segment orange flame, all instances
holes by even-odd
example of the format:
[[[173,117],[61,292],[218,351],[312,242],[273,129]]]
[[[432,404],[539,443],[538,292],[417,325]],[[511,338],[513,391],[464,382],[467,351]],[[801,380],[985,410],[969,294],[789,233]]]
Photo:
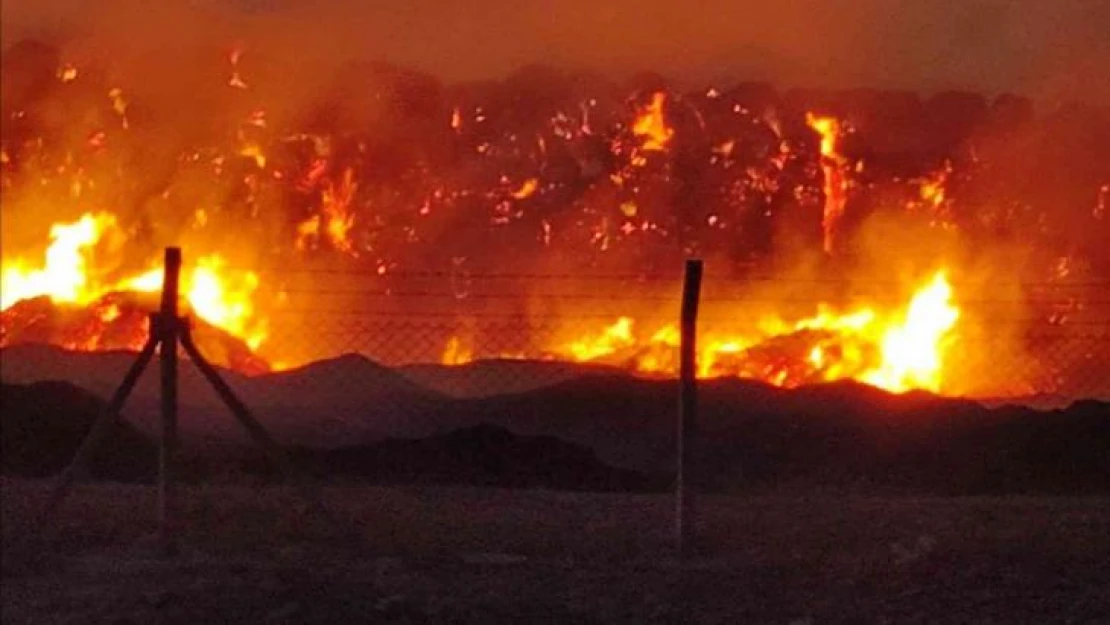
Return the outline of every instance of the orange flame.
[[[894,326],[887,330],[882,339],[882,365],[861,377],[864,381],[889,390],[901,391],[917,388],[939,391],[942,368],[942,354],[945,347],[944,340],[959,318],[959,310],[951,304],[952,289],[943,273],[938,273],[930,283],[916,294],[907,309],[903,323]]]
[[[667,95],[661,92],[657,92],[652,95],[651,102],[642,108],[632,127],[632,131],[635,136],[643,138],[642,149],[649,151],[664,151],[674,135],[674,129],[668,126],[665,118],[664,107]]]
[[[538,187],[538,180],[535,178],[530,178],[525,180],[520,187],[511,193],[512,197],[519,200],[527,198],[534,194]]]
[[[821,166],[824,174],[824,186],[825,204],[823,212],[822,226],[824,234],[824,252],[831,254],[834,248],[836,228],[845,210],[848,186],[845,157],[839,152],[839,142],[842,132],[841,122],[836,117],[820,116],[807,112],[806,119],[807,123],[820,137]]]
[[[942,271],[917,291],[902,313],[892,312],[881,314],[871,307],[839,314],[827,306],[820,306],[814,316],[791,322],[775,316],[760,319],[749,329],[706,333],[699,337],[698,372],[700,377],[740,376],[788,387],[808,383],[852,378],[896,393],[914,389],[940,391],[943,387],[943,360],[960,312],[951,302],[952,288]],[[678,367],[679,332],[676,325],[664,325],[648,335],[638,334],[633,317],[623,317],[598,332],[562,343],[552,350],[557,358],[583,362],[595,362],[626,366],[639,373],[674,375]]]
[[[99,277],[106,269],[118,266],[118,258],[113,258],[126,238],[114,216],[104,213],[87,213],[74,222],[54,224],[50,229],[50,243],[39,266],[24,257],[3,261],[3,283],[0,292],[0,310],[7,310],[19,301],[45,296],[57,303],[88,305],[111,293],[128,291],[146,293],[156,292],[162,288],[163,273],[160,267],[142,273],[109,279]],[[200,318],[240,338],[253,349],[257,349],[267,337],[267,321],[258,315],[252,302],[260,283],[258,275],[252,272],[237,272],[227,267],[226,261],[217,254],[199,258],[183,269],[181,280],[184,299],[189,309]],[[96,311],[102,321],[109,321],[120,315],[119,309],[110,307]]]
[[[471,348],[468,344],[464,344],[457,336],[452,336],[445,347],[441,357],[441,363],[445,365],[460,365],[472,361],[473,357],[473,353]]]
[[[31,268],[30,263],[20,258],[4,265],[2,291],[0,295],[0,310],[6,309],[20,300],[47,295],[58,301],[81,304],[89,303],[100,294],[94,291],[90,292],[87,257],[103,236],[105,231],[117,227],[116,217],[105,213],[84,215],[75,222],[54,224],[50,229],[50,244],[45,253],[45,263],[39,268]]]
[[[336,250],[358,257],[358,252],[350,236],[355,223],[355,213],[351,205],[354,199],[357,188],[353,169],[347,168],[339,182],[328,181],[322,192],[320,214],[311,216],[297,225],[296,248],[302,250],[314,248],[318,244],[321,237],[326,237]]]

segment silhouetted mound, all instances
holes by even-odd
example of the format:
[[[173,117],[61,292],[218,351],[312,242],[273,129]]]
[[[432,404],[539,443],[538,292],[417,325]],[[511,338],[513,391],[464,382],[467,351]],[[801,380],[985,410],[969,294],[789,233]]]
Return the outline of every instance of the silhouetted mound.
[[[0,385],[0,447],[3,474],[40,477],[56,474],[68,465],[105,405],[102,400],[88,392],[64,382],[42,382],[29,385]],[[88,466],[89,474],[98,478],[118,480],[133,480],[146,478],[153,474],[157,463],[155,446],[127,422],[117,421],[112,427],[106,439],[94,453]]]
[[[897,395],[857,383],[843,382],[787,390],[744,380],[720,379],[700,384],[699,436],[692,456],[697,465],[693,474],[703,489],[728,490],[784,484],[802,484],[894,488],[940,493],[1043,492],[1110,492],[1110,404],[1094,401],[1079,402],[1063,410],[1044,412],[1013,406],[989,409],[971,401],[942,398],[920,392]],[[525,434],[555,436],[594,448],[604,461],[656,475],[670,474],[674,461],[676,383],[614,376],[585,377],[521,394],[454,402],[443,408],[437,421],[457,425],[479,421],[499,424]]]
[[[391,436],[421,436],[428,430],[421,419],[445,398],[418,386],[395,371],[358,355],[349,354],[291,370],[249,377],[223,368],[220,373],[257,417],[282,444],[326,448],[369,442]],[[48,345],[24,344],[0,349],[0,377],[4,382],[25,384],[48,380],[65,380],[107,398],[113,393],[136,358],[133,353],[72,351]],[[194,366],[185,359],[178,368],[180,434],[188,446],[203,445],[208,441],[247,442],[248,437]],[[160,380],[157,363],[147,368],[124,408],[124,416],[150,437],[159,435]]]
[[[298,454],[323,475],[355,476],[384,483],[427,483],[572,490],[642,490],[653,485],[642,473],[613,467],[600,461],[590,448],[547,436],[521,436],[499,426],[479,425],[441,435],[418,439],[392,439],[375,444],[324,451],[303,451]]]
[[[513,394],[453,399],[426,390],[399,372],[359,356],[350,355],[285,372],[252,377],[223,372],[246,404],[283,445],[311,450],[304,455],[322,476],[349,475],[372,480],[487,484],[578,489],[635,487],[643,480],[621,478],[620,469],[651,477],[654,484],[668,483],[674,469],[677,382],[636,378],[622,372],[600,375],[585,367],[578,376]],[[774,487],[785,484],[957,494],[1038,492],[1045,493],[1110,493],[1110,403],[1085,400],[1051,412],[1016,406],[987,407],[976,402],[916,392],[897,395],[851,381],[789,389],[741,379],[713,379],[699,383],[698,437],[693,445],[691,477],[701,488],[719,490]],[[188,366],[181,367],[182,432],[188,434],[185,451],[198,457],[196,477],[218,473],[269,472],[227,411]],[[23,346],[3,350],[3,375],[7,382],[29,382],[43,375],[58,375],[106,396],[118,383],[131,357],[125,354],[83,354],[45,347]],[[156,368],[143,377],[124,413],[148,434],[158,413]],[[575,374],[572,364],[558,367],[525,363],[523,369],[537,372],[536,382]],[[40,437],[30,442],[24,457],[36,457],[36,449],[54,444]],[[491,371],[512,371],[511,362],[490,364]]]
[[[523,392],[545,387],[589,374],[612,374],[621,372],[610,366],[587,363],[507,359],[486,359],[459,365],[425,364],[406,365],[397,369],[407,378],[424,387],[458,398],[471,398]]]
[[[118,292],[108,294],[84,306],[58,303],[45,296],[22,300],[0,313],[0,347],[30,344],[71,346],[86,351],[139,351],[148,339],[148,316],[157,306],[157,295],[134,292]],[[269,364],[254,355],[242,340],[198,318],[190,320],[196,345],[213,364],[249,374],[269,372]]]

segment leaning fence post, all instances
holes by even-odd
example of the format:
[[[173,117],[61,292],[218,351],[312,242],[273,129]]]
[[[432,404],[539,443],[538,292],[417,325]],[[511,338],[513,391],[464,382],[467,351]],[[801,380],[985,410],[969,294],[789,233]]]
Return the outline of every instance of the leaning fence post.
[[[166,248],[164,258],[164,274],[160,308],[156,320],[156,330],[160,337],[161,406],[162,433],[159,452],[158,511],[158,539],[162,547],[169,553],[174,549],[176,515],[173,479],[174,459],[178,446],[178,395],[177,380],[178,318],[179,279],[182,257],[180,248]]]
[[[677,465],[675,493],[676,497],[675,537],[677,550],[680,555],[690,548],[695,536],[696,512],[692,484],[687,483],[689,477],[688,458],[692,441],[696,435],[697,413],[696,325],[703,268],[702,259],[691,259],[686,261],[683,282],[680,333],[680,362],[677,433]]]

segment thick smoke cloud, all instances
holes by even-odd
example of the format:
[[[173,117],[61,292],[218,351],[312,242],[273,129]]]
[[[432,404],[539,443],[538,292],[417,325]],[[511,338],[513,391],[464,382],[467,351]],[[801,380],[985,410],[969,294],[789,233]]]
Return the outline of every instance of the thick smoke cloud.
[[[795,85],[896,87],[924,91],[959,88],[991,92],[1015,91],[1052,104],[1062,100],[1110,102],[1110,42],[1102,30],[1110,21],[1110,1],[1046,2],[1039,0],[820,0],[777,2],[618,0],[602,3],[579,0],[520,2],[513,0],[412,0],[403,3],[336,0],[199,0],[155,3],[120,0],[11,0],[3,4],[3,33],[6,43],[27,35],[70,38],[91,35],[138,55],[238,38],[261,41],[283,49],[306,66],[360,56],[417,67],[448,81],[499,77],[520,66],[539,61],[621,75],[647,69],[690,81],[755,79]]]

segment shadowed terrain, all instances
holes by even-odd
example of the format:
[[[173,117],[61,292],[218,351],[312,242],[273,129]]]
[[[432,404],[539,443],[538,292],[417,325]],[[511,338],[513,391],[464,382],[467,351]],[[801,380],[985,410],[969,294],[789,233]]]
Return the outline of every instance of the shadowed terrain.
[[[325,478],[347,477],[386,483],[450,483],[583,489],[659,489],[668,486],[674,467],[676,383],[584,369],[572,378],[569,365],[546,369],[535,363],[518,363],[532,377],[521,392],[457,399],[433,393],[390,369],[360,357],[349,356],[286,372],[252,377],[226,373],[247,404],[308,469]],[[794,485],[892,489],[941,494],[1106,492],[1110,482],[1110,404],[1089,399],[1050,412],[1006,405],[989,408],[972,401],[943,398],[919,392],[895,395],[850,381],[788,390],[745,380],[719,379],[700,383],[699,434],[692,457],[692,478],[703,490],[726,491]],[[88,403],[76,427],[64,415],[74,412],[66,396],[89,396],[66,386],[10,387],[19,401],[3,407],[4,423],[38,423],[40,428],[5,442],[5,470],[40,475],[48,468],[59,469],[75,448],[82,428],[87,429],[95,403]],[[272,470],[200,379],[183,374],[182,428],[186,435],[186,475],[195,478],[249,474],[274,476]],[[113,369],[127,366],[126,354],[87,354],[37,347],[9,353],[39,354],[39,361],[5,362],[6,379],[58,376],[105,392]],[[158,397],[153,370],[141,384],[125,415],[150,437],[156,433]],[[135,465],[142,464],[140,455],[125,444],[116,455]],[[511,379],[515,363],[506,361],[489,365]],[[52,426],[69,432],[55,436]]]

